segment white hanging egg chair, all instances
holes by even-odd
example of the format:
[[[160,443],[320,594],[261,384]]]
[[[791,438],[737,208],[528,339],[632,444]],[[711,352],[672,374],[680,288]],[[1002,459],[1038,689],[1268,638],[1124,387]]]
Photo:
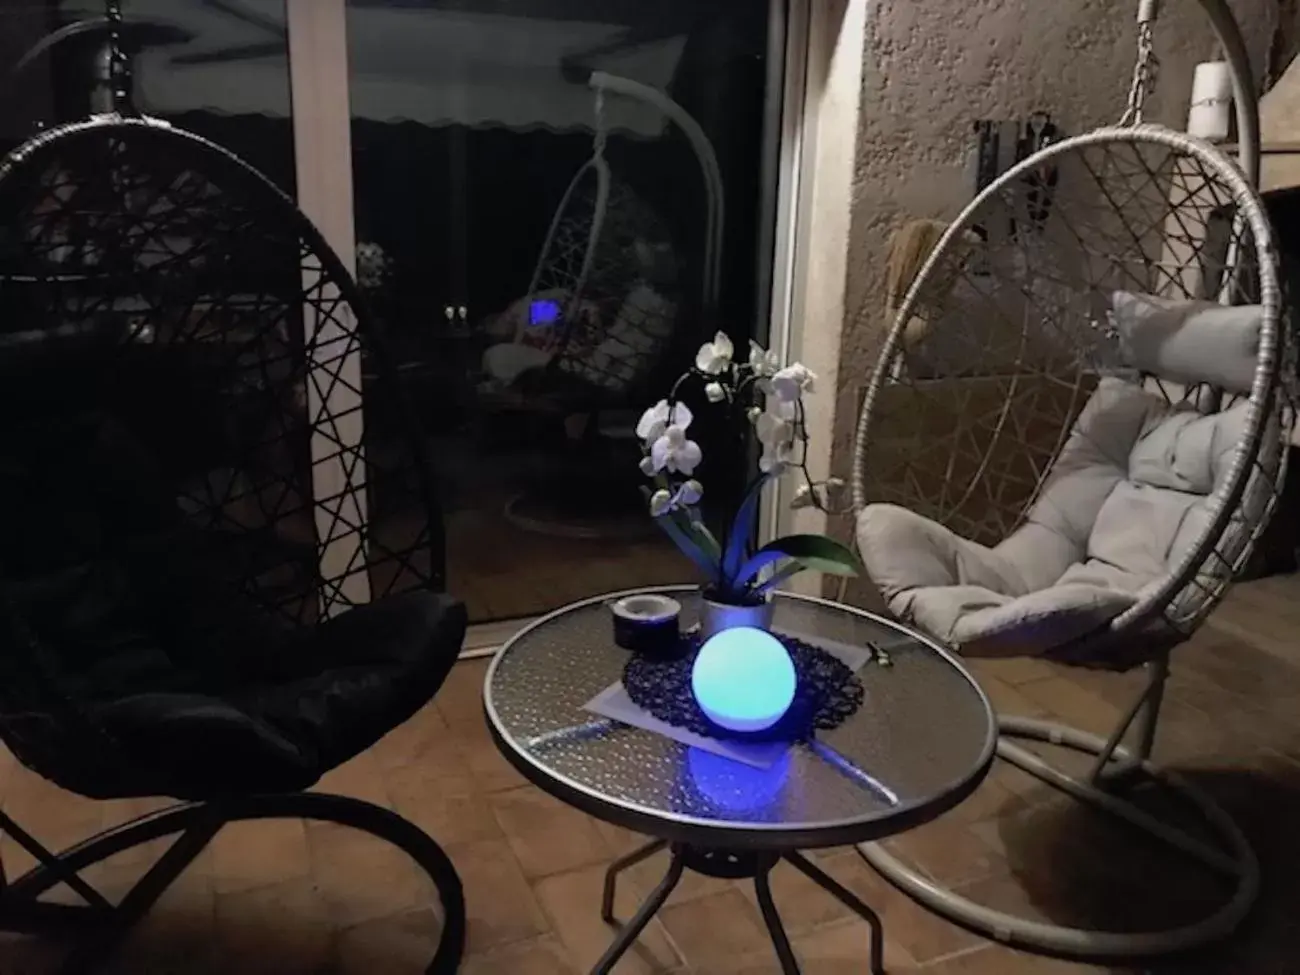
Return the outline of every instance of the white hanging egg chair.
[[[1233,69],[1243,158],[1240,165],[1206,142],[1140,120],[1154,73],[1151,37],[1156,5],[1146,0],[1139,11],[1139,61],[1124,122],[1052,144],[1003,174],[979,194],[943,236],[906,294],[867,392],[857,432],[853,477],[858,546],[869,575],[894,615],[969,655],[1033,655],[1082,666],[1122,669],[1145,664],[1150,680],[1108,740],[1047,722],[1001,717],[999,755],[1032,775],[1127,822],[1228,877],[1234,890],[1225,907],[1205,921],[1165,932],[1117,933],[1059,927],[994,911],[944,890],[874,844],[862,848],[863,857],[898,886],[951,920],[1022,947],[1088,957],[1143,956],[1181,950],[1228,934],[1247,912],[1258,891],[1258,864],[1242,833],[1208,797],[1151,764],[1150,757],[1171,648],[1192,635],[1244,564],[1277,503],[1294,416],[1293,361],[1284,327],[1272,234],[1252,182],[1258,159],[1257,103],[1239,32],[1222,0],[1204,0]],[[1192,801],[1224,843],[1215,847],[1145,813],[1121,797],[1119,786],[1136,772],[1156,775]],[[1073,778],[1009,738],[1040,740],[1097,756],[1090,776]]]

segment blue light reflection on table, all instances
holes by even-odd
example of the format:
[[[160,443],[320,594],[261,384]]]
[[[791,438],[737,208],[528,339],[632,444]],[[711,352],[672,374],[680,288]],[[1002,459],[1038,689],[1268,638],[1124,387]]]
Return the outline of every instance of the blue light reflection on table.
[[[791,763],[791,754],[788,750],[770,766],[763,768],[744,763],[697,747],[690,747],[687,756],[688,767],[693,784],[701,795],[719,808],[735,813],[755,811],[769,805],[778,798],[787,780]]]

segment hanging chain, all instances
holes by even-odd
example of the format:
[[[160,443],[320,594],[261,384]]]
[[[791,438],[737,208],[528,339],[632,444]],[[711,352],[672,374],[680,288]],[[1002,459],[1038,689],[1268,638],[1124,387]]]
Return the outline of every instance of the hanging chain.
[[[122,46],[121,31],[123,21],[120,0],[106,0],[106,18],[109,29],[109,84],[114,111],[120,111],[122,107],[129,104],[129,65]]]
[[[597,87],[595,99],[595,136],[593,150],[594,156],[603,156],[607,141],[606,98],[604,87]]]
[[[1154,30],[1158,14],[1158,0],[1140,0],[1138,18],[1137,56],[1125,111],[1120,121],[1121,126],[1142,124],[1146,100],[1155,89],[1159,71],[1159,60],[1154,51]]]

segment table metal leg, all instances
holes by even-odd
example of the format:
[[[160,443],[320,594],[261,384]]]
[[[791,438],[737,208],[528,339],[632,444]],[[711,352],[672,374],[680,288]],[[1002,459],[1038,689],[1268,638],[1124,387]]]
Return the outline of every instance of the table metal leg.
[[[800,970],[792,948],[773,900],[769,882],[769,872],[764,872],[757,875],[754,880],[759,906],[781,966],[783,975],[800,975]]]
[[[877,913],[853,893],[798,852],[785,853],[785,860],[863,919],[871,927],[870,957],[869,968],[871,975],[885,975],[883,956],[884,939],[882,922]]]
[[[663,879],[628,922],[623,926],[618,935],[591,971],[591,975],[609,975],[615,965],[629,949],[652,918],[660,909],[680,880],[684,867],[684,858],[680,849],[674,848],[668,870]],[[644,847],[639,853],[649,856]]]
[[[615,861],[610,865],[605,874],[601,908],[601,917],[608,924],[621,924],[613,915],[617,876],[622,872],[663,850],[667,845],[667,840],[655,840]]]

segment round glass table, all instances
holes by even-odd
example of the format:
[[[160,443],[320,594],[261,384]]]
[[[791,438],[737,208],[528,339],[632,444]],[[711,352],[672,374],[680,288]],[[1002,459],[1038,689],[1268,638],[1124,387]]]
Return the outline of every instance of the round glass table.
[[[996,744],[996,725],[988,699],[959,661],[932,640],[897,623],[838,603],[790,594],[776,595],[773,628],[847,659],[871,657],[857,670],[866,692],[862,706],[838,727],[817,733],[813,742],[789,747],[767,764],[748,763],[589,711],[588,704],[619,682],[630,653],[615,644],[608,602],[629,593],[617,593],[570,605],[527,626],[500,649],[487,672],[483,701],[489,728],[500,751],[526,778],[547,793],[602,820],[654,837],[654,841],[611,865],[606,877],[601,916],[610,924],[617,874],[667,847],[672,851],[667,874],[593,968],[593,975],[610,972],[676,886],[686,868],[714,876],[754,879],[759,904],[784,973],[800,972],[771,896],[767,873],[783,858],[871,924],[870,972],[882,973],[883,938],[879,917],[865,904],[798,851],[875,841],[932,820],[970,795],[989,771]],[[683,630],[698,621],[698,588],[681,586],[652,589],[681,601]]]

